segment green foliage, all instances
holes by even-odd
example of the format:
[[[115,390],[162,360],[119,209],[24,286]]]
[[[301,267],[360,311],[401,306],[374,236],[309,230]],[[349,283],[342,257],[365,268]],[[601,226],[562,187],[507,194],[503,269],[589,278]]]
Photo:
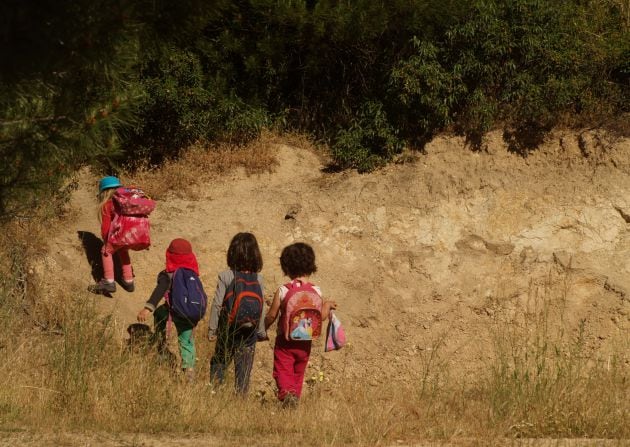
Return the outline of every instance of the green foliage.
[[[383,109],[382,104],[368,101],[360,110],[350,126],[339,130],[331,147],[334,158],[341,168],[355,167],[360,171],[367,171],[373,169],[388,160],[402,149],[402,142],[397,137],[397,132],[388,121],[387,116]]]
[[[0,153],[4,162],[0,168],[0,215],[14,215],[51,195],[66,175],[82,164],[98,164],[114,172],[119,162],[142,159],[154,162],[177,156],[182,148],[197,140],[228,140],[239,143],[254,137],[274,120],[291,129],[305,130],[331,145],[337,166],[367,170],[388,160],[403,144],[418,147],[444,128],[457,129],[475,141],[491,127],[506,126],[513,149],[525,153],[531,148],[522,136],[541,133],[560,123],[601,123],[609,117],[630,111],[630,27],[625,3],[614,0],[573,0],[565,2],[534,0],[479,0],[471,4],[454,0],[370,1],[295,0],[181,1],[90,2],[86,0],[30,3],[11,0],[0,5],[0,41],[5,67],[0,75]]]
[[[445,31],[463,11],[456,1],[407,1],[375,2],[364,0],[353,2],[313,1],[309,2],[253,0],[237,2],[212,18],[205,30],[203,44],[199,46],[208,68],[215,76],[234,86],[235,92],[249,104],[259,104],[275,115],[280,115],[287,126],[306,129],[332,144],[337,164],[341,166],[366,168],[380,164],[391,156],[392,147],[379,147],[380,142],[390,139],[375,135],[391,130],[375,131],[379,118],[372,122],[364,104],[375,103],[397,128],[398,105],[389,92],[388,81],[392,65],[410,50],[412,36],[434,37]],[[352,140],[360,142],[360,147],[352,147]],[[359,129],[365,122],[368,128]]]
[[[570,114],[600,114],[623,110],[628,101],[628,79],[623,68],[623,52],[627,51],[628,31],[621,26],[618,7],[614,3],[596,2],[547,2],[536,0],[484,1],[475,3],[469,16],[446,31],[443,42],[414,40],[414,54],[398,63],[392,71],[392,85],[400,101],[407,109],[404,121],[417,126],[420,133],[441,128],[445,125],[454,124],[468,135],[479,135],[499,124],[525,131],[549,129]],[[613,66],[620,78],[613,83],[607,76]]]
[[[164,158],[174,155],[183,147],[206,135],[206,131],[212,119],[211,95],[204,87],[204,76],[197,57],[193,53],[173,50],[159,59],[147,61],[142,70],[142,83],[146,94],[139,106],[139,115],[141,119],[128,142],[128,153],[136,158],[149,159],[153,162],[157,162]]]
[[[98,2],[78,1],[40,2],[36,5],[26,2],[9,1],[2,4],[0,11],[5,26],[0,26],[0,44],[4,64],[0,79],[0,155],[3,161],[0,167],[0,218],[24,214],[56,193],[64,178],[82,165],[99,160],[107,161],[119,153],[120,129],[133,118],[133,107],[129,100],[138,93],[134,90],[132,66],[137,49],[137,28],[125,21],[126,9],[121,5],[107,6]]]
[[[259,135],[261,129],[269,124],[268,114],[263,108],[250,106],[237,96],[226,89],[223,83],[210,79],[202,66],[200,57],[192,51],[173,47],[159,49],[155,57],[144,62],[141,72],[141,84],[145,93],[138,107],[138,124],[132,131],[125,145],[127,159],[139,161],[146,160],[152,163],[159,163],[165,159],[176,157],[187,146],[198,140],[228,140],[238,143],[243,143]]]
[[[392,69],[390,83],[400,105],[400,113],[407,127],[406,131],[408,135],[415,135],[419,138],[430,135],[436,130],[451,124],[454,120],[453,112],[464,99],[467,91],[460,75],[449,70],[442,65],[443,51],[433,43],[413,38],[414,54],[407,59],[396,64]]]

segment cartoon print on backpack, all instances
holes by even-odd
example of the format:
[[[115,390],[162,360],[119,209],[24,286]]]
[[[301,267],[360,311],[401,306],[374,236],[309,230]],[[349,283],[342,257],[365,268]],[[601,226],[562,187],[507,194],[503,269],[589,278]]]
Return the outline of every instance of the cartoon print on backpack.
[[[327,330],[325,345],[325,352],[333,351],[334,350],[338,350],[345,346],[347,342],[346,337],[345,331],[340,321],[331,309],[329,316],[329,322]]]
[[[288,290],[285,296],[284,301],[285,312],[283,312],[281,322],[283,329],[283,334],[287,340],[312,340],[316,338],[321,334],[322,319],[322,307],[323,301],[321,297],[310,283],[295,279],[285,285]]]
[[[108,176],[99,180],[99,219],[101,223],[101,236],[104,242],[101,251],[101,256],[103,268],[103,277],[98,283],[87,287],[90,292],[107,296],[116,291],[116,286],[114,274],[114,256],[118,256],[121,262],[123,279],[119,284],[128,292],[135,291],[134,275],[128,250],[142,250],[150,247],[150,229],[148,216],[155,207],[155,202],[149,198],[139,187],[123,187],[118,177]]]

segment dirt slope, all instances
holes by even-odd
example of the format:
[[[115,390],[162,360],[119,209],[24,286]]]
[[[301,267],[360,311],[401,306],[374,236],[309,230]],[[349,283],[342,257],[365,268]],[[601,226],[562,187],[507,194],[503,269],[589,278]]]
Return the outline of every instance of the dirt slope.
[[[374,386],[393,380],[415,380],[429,351],[442,339],[442,354],[455,373],[470,373],[491,356],[490,329],[497,320],[517,319],[545,299],[563,312],[562,328],[574,332],[582,321],[589,348],[596,351],[628,333],[630,276],[630,196],[630,139],[616,140],[595,131],[578,134],[556,133],[538,151],[525,158],[509,152],[500,134],[489,134],[485,151],[472,152],[459,137],[440,137],[427,146],[425,153],[404,164],[395,164],[371,174],[324,173],[321,158],[305,149],[277,146],[278,167],[275,173],[247,177],[239,172],[199,186],[199,200],[172,198],[161,201],[152,217],[152,250],[131,254],[138,286],[132,295],[121,290],[111,299],[94,296],[104,312],[115,311],[121,338],[153,288],[157,272],[163,268],[165,247],[173,237],[189,238],[199,258],[206,289],[213,292],[218,272],[225,268],[225,254],[230,238],[238,231],[253,231],[259,240],[265,261],[263,272],[268,296],[284,281],[277,261],[282,247],[294,241],[305,241],[315,246],[319,270],[314,279],[326,295],[339,302],[339,314],[352,342],[350,348],[324,356],[321,347],[315,348],[310,372],[321,369],[332,384],[358,379]],[[50,245],[50,255],[36,269],[49,291],[71,284],[82,290],[92,281],[84,245],[91,251],[99,228],[96,218],[95,177],[85,173],[72,200],[67,222]],[[271,391],[271,344],[259,344],[253,389]],[[205,322],[197,332],[202,373],[207,374],[207,360],[212,348],[204,339]]]

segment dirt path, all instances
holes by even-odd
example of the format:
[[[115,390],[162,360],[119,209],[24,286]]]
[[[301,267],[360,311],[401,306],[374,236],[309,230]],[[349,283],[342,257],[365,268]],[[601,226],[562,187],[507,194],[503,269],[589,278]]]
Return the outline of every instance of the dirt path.
[[[279,166],[275,173],[248,177],[238,172],[199,186],[199,200],[173,198],[161,201],[152,217],[152,249],[131,254],[138,286],[132,295],[120,290],[112,298],[94,297],[103,312],[114,312],[121,338],[151,291],[164,261],[163,253],[171,238],[188,237],[197,252],[206,289],[213,292],[218,272],[225,268],[225,253],[231,237],[238,231],[254,231],[263,252],[267,296],[284,281],[277,261],[282,247],[294,241],[305,241],[315,246],[319,270],[315,279],[326,296],[336,299],[352,345],[325,357],[318,346],[307,376],[320,369],[332,384],[355,379],[375,386],[386,380],[412,381],[420,372],[423,357],[440,342],[454,372],[466,374],[488,359],[490,350],[489,328],[497,320],[524,311],[543,295],[562,304],[565,314],[564,324],[573,329],[584,320],[588,346],[596,352],[614,338],[628,333],[630,276],[630,197],[630,140],[613,141],[595,133],[553,135],[541,149],[526,159],[508,152],[499,134],[489,135],[487,151],[471,152],[458,137],[438,138],[414,162],[392,165],[371,174],[323,173],[321,160],[310,151],[278,145]],[[50,256],[36,268],[45,286],[57,291],[70,284],[83,290],[89,284],[91,271],[83,245],[93,252],[98,231],[94,185],[97,179],[86,173],[72,199],[67,223],[51,243]],[[270,345],[258,347],[253,389],[272,392]],[[198,331],[201,364],[205,364],[213,347],[203,339],[204,323]]]

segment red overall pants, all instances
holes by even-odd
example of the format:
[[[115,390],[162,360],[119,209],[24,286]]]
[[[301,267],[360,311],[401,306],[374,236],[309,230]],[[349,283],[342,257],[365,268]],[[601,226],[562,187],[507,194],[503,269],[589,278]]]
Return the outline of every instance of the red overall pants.
[[[305,372],[311,352],[311,341],[287,341],[282,334],[277,335],[274,350],[274,355],[273,376],[276,382],[278,390],[278,400],[283,401],[288,394],[292,394],[299,398],[301,394]]]

